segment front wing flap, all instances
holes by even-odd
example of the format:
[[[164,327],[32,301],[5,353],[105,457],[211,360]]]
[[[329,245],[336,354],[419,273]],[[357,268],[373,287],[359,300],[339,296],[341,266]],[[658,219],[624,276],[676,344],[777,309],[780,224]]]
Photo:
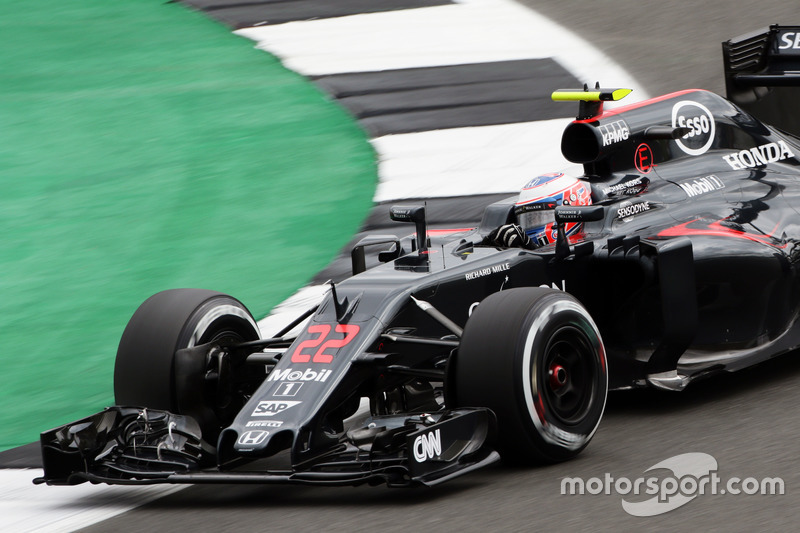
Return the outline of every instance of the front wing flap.
[[[366,425],[343,434],[335,446],[319,453],[316,458],[283,470],[247,469],[247,464],[234,470],[222,470],[217,466],[214,451],[204,447],[198,425],[192,418],[161,411],[130,407],[111,407],[100,413],[43,433],[40,438],[45,475],[33,482],[54,485],[71,485],[85,482],[117,484],[194,483],[287,483],[333,485],[385,484],[393,486],[433,485],[497,461],[500,456],[487,445],[494,431],[494,415],[487,409],[458,409],[426,414],[380,416],[368,419]]]

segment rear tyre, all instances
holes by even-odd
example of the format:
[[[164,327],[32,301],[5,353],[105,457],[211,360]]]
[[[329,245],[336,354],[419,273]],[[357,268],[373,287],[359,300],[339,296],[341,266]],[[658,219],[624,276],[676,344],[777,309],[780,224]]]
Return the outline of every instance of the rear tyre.
[[[260,367],[248,367],[242,359],[210,357],[207,349],[176,357],[176,351],[211,343],[221,346],[260,339],[258,326],[250,313],[241,302],[222,293],[198,289],[174,289],[157,293],[142,303],[130,320],[123,333],[117,352],[114,374],[115,401],[119,405],[146,407],[194,416],[200,425],[206,441],[213,442],[221,427],[226,426],[244,402],[244,395],[263,380],[264,370]]]
[[[454,371],[456,404],[462,406],[487,407],[493,410],[498,420],[498,448],[504,460],[514,462],[558,462],[574,457],[588,444],[597,428],[604,410],[607,392],[607,364],[600,334],[589,314],[575,298],[564,292],[543,288],[518,288],[492,294],[477,306],[466,324],[456,358]]]

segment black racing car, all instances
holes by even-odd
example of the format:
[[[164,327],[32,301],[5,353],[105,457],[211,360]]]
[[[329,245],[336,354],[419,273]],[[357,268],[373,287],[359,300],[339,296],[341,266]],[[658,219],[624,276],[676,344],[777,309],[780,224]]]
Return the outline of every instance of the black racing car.
[[[763,123],[730,101],[709,92],[691,89],[604,112],[603,101],[617,99],[624,90],[586,89],[554,92],[554,99],[580,101],[579,116],[565,129],[561,148],[568,161],[583,164],[593,206],[556,208],[557,242],[534,250],[486,245],[491,230],[514,221],[514,197],[487,207],[480,228],[428,239],[423,206],[396,206],[390,211],[394,221],[415,223],[416,235],[403,239],[391,235],[366,237],[352,249],[353,276],[332,286],[323,300],[271,339],[261,339],[254,319],[238,300],[210,290],[180,289],[158,293],[140,306],[124,331],[117,354],[114,382],[117,407],[41,434],[44,474],[37,482],[72,485],[86,481],[123,484],[186,483],[435,484],[502,458],[518,462],[565,460],[581,452],[600,423],[608,389],[647,386],[676,390],[711,373],[737,370],[799,347],[797,243],[800,236],[800,138]],[[775,95],[763,86],[797,84],[800,27],[776,27],[725,43],[729,95],[760,104]],[[563,228],[567,222],[583,222],[583,235],[567,238]],[[379,265],[367,269],[369,250],[378,250]]]

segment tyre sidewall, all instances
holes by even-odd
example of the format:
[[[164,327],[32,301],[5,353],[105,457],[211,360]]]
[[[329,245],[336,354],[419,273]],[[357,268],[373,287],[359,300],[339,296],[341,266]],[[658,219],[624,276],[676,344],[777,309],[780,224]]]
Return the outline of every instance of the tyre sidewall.
[[[607,367],[600,334],[588,313],[574,297],[564,292],[542,287],[528,287],[512,289],[490,295],[477,306],[466,325],[450,379],[455,381],[449,392],[454,405],[468,407],[487,407],[495,411],[498,421],[497,447],[506,461],[522,463],[563,461],[575,456],[587,445],[597,428],[604,408],[607,389]],[[545,405],[537,411],[535,401],[539,395],[541,382],[546,373],[541,353],[552,334],[565,324],[583,330],[597,349],[593,355],[600,365],[600,375],[596,376],[595,402],[583,421],[573,427],[562,426]],[[536,369],[537,385],[531,381]]]
[[[527,314],[520,330],[514,357],[514,374],[517,404],[520,415],[520,422],[526,427],[522,434],[533,440],[536,447],[541,449],[554,460],[561,460],[577,453],[587,445],[597,429],[605,407],[607,388],[607,375],[604,348],[597,328],[588,313],[571,295],[555,291],[534,302]],[[582,341],[591,347],[592,359],[590,363],[593,372],[591,382],[590,403],[581,419],[573,424],[566,424],[557,417],[548,401],[544,388],[549,386],[546,353],[548,345],[562,328],[575,328],[581,332]]]
[[[130,320],[121,338],[115,363],[114,378],[115,399],[117,404],[162,409],[177,413],[179,403],[175,395],[175,384],[174,355],[177,350],[208,342],[224,327],[245,333],[254,340],[259,337],[257,324],[245,307],[236,299],[219,292],[197,289],[172,289],[155,294],[142,303]]]
[[[247,309],[237,299],[224,295],[218,295],[205,302],[195,310],[186,322],[180,332],[176,343],[175,350],[192,347],[211,342],[229,332],[235,331],[242,341],[255,340],[259,338],[259,332],[257,324]]]

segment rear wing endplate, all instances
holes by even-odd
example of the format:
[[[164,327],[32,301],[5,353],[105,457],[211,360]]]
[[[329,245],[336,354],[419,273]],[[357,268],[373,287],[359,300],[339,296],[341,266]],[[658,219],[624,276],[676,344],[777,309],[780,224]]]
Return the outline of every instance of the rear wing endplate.
[[[782,26],[775,24],[766,28],[722,42],[727,98],[764,122],[795,134],[800,134],[800,93],[797,89],[800,85],[800,26]]]

